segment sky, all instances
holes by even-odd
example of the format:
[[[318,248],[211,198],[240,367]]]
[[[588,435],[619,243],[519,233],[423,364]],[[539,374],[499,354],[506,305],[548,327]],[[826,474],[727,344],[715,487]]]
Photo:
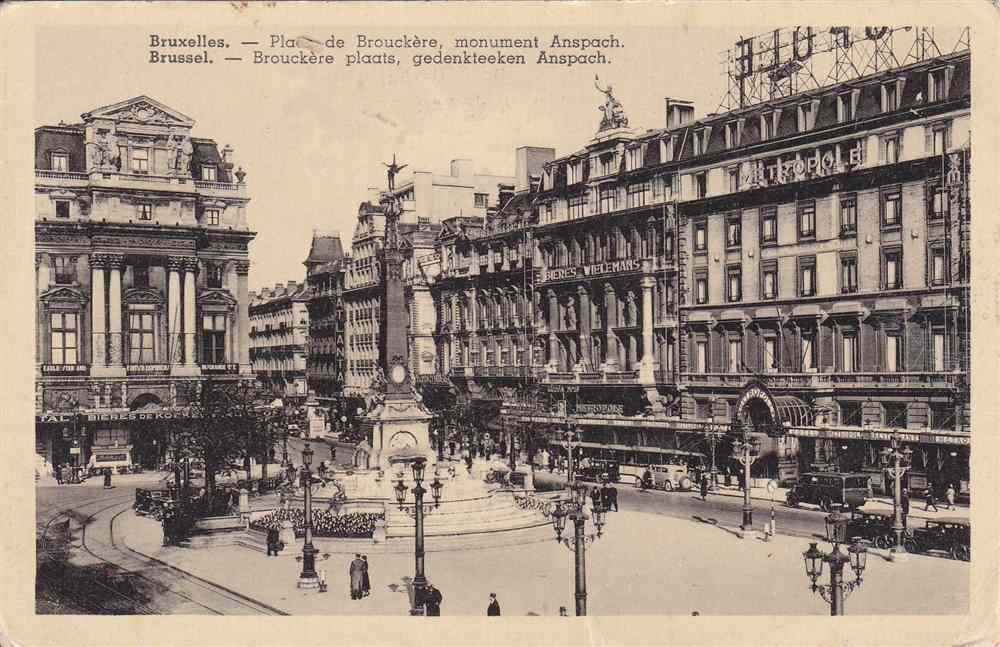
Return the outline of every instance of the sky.
[[[625,47],[603,51],[610,61],[607,65],[534,65],[535,50],[527,50],[528,66],[411,67],[407,61],[398,66],[273,66],[219,61],[211,65],[156,65],[147,63],[150,33],[191,36],[207,31],[234,44],[258,39],[259,49],[270,53],[295,53],[297,49],[267,49],[272,32],[317,39],[344,38],[348,47],[333,54],[355,53],[355,33],[373,37],[409,33],[437,37],[450,44],[453,28],[381,29],[330,24],[280,30],[256,22],[240,29],[175,27],[40,29],[36,36],[35,123],[77,122],[81,113],[144,94],[191,117],[196,122],[192,134],[233,146],[235,163],[247,171],[249,224],[258,234],[251,246],[251,289],[304,278],[303,262],[314,229],[339,231],[348,248],[360,202],[366,199],[368,186],[385,187],[385,162],[395,154],[408,167],[396,182],[405,181],[414,169],[447,174],[451,158],[472,158],[477,172],[513,176],[515,148],[525,145],[554,147],[558,156],[581,149],[596,133],[603,96],[593,87],[596,73],[603,85],[611,84],[633,127],[644,129],[664,127],[664,97],[694,101],[697,117],[717,111],[727,85],[719,54],[741,36],[734,28],[711,29],[677,26],[607,29],[572,29],[572,36],[616,36]],[[482,36],[537,36],[545,44],[561,28],[537,24],[529,27],[464,31]]]

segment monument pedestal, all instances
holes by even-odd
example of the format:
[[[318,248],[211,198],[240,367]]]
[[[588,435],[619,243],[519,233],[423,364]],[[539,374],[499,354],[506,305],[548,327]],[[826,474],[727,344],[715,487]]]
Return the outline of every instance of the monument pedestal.
[[[433,416],[418,403],[415,398],[395,399],[386,399],[381,405],[370,413],[368,417],[372,424],[372,464],[387,470],[390,466],[389,458],[392,454],[406,450],[410,454],[415,452],[425,454],[429,463],[434,462],[429,439],[429,424]]]

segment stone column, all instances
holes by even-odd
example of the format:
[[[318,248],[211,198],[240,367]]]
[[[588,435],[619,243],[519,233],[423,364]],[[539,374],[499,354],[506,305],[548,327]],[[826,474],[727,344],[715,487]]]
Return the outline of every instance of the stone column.
[[[617,324],[618,308],[614,286],[610,283],[604,283],[606,326],[605,332],[606,338],[606,360],[604,364],[605,370],[618,371],[618,346],[617,337],[613,329]]]
[[[184,337],[184,350],[185,366],[194,367],[197,363],[195,353],[195,337],[197,328],[195,274],[197,267],[197,260],[193,258],[186,258],[184,264],[184,285],[183,289],[184,297],[183,317]]]
[[[560,356],[558,340],[557,336],[555,332],[559,327],[559,313],[558,300],[554,290],[550,289],[546,291],[549,303],[549,343],[550,347],[549,366],[551,371],[560,371]]]
[[[643,276],[642,281],[642,354],[639,377],[640,381],[645,384],[655,384],[654,371],[654,350],[653,337],[654,329],[653,312],[654,286],[655,282],[653,276]]]
[[[586,365],[590,371],[594,370],[594,359],[592,356],[592,343],[591,339],[592,321],[592,316],[589,291],[583,286],[578,286],[577,290],[580,306],[578,319],[580,338],[580,351],[582,362]]]
[[[104,270],[107,258],[103,255],[95,254],[90,257],[90,264],[92,273],[91,282],[92,296],[91,300],[92,334],[92,343],[91,347],[92,359],[92,367],[102,369],[106,366],[106,338]]]
[[[118,367],[123,366],[122,310],[122,281],[121,272],[124,262],[124,256],[117,254],[107,256],[107,264],[109,271],[108,307],[109,311],[109,366]]]
[[[249,303],[248,290],[248,275],[250,267],[250,261],[239,261],[236,265],[236,269],[238,281],[237,291],[239,338],[239,370],[241,375],[251,375],[252,371],[249,358],[249,322],[248,307]]]
[[[168,328],[167,361],[173,365],[180,364],[182,360],[182,343],[181,328],[182,324],[181,297],[181,287],[180,272],[183,266],[183,258],[170,257],[167,262],[168,278]]]

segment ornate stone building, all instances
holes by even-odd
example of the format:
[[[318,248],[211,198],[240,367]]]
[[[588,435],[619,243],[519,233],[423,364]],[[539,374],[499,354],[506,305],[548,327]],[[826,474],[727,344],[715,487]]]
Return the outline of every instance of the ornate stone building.
[[[37,321],[36,376],[36,437],[38,454],[47,461],[117,467],[137,462],[154,463],[162,446],[145,429],[144,420],[182,415],[178,383],[207,378],[233,380],[252,375],[248,343],[248,243],[255,237],[246,220],[247,193],[243,168],[234,168],[232,149],[192,135],[193,119],[148,97],[142,96],[84,113],[80,123],[38,127],[35,132],[35,214]]]
[[[264,288],[259,293],[251,292],[249,309],[250,329],[250,357],[253,371],[262,385],[270,390],[278,397],[304,400],[307,394],[306,371],[306,348],[310,325],[308,308],[309,294],[307,284],[288,281],[286,285],[279,284],[271,288]]]
[[[308,312],[309,316],[309,326],[307,368],[308,387],[323,406],[329,407],[337,405],[343,392],[345,364],[345,313],[342,297],[344,284],[345,270],[351,260],[345,254],[338,234],[315,231],[309,253],[304,263],[307,269],[306,280],[309,290]]]

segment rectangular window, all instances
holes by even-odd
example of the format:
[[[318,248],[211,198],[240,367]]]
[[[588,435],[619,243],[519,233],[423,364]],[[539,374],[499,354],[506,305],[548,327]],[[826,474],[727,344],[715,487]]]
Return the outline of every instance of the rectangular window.
[[[694,223],[694,252],[702,252],[707,250],[707,224],[705,220],[701,220]]]
[[[800,296],[814,296],[816,292],[816,260],[814,255],[807,257],[801,257],[798,259],[799,271],[799,292]]]
[[[841,370],[844,372],[855,372],[857,365],[857,337],[853,332],[843,334],[842,343]]]
[[[930,219],[942,219],[947,215],[949,207],[949,196],[948,189],[943,188],[939,185],[928,187],[929,196],[927,217]]]
[[[928,274],[930,279],[929,284],[933,286],[942,285],[946,284],[948,280],[947,261],[946,248],[943,242],[935,242],[930,245],[928,257]]]
[[[58,256],[54,258],[54,265],[55,283],[58,285],[68,285],[73,284],[76,280],[76,258],[65,256]]]
[[[889,372],[897,372],[901,370],[902,362],[902,342],[901,337],[895,334],[888,334],[885,340],[885,370]]]
[[[131,152],[131,169],[133,173],[137,173],[144,174],[148,173],[149,167],[149,153],[148,149],[133,149]]]
[[[68,160],[69,158],[67,153],[59,152],[53,152],[50,156],[50,162],[51,170],[59,172],[68,172]]]
[[[940,69],[929,72],[929,91],[928,102],[934,102],[947,100],[946,69]]]
[[[201,165],[201,176],[203,181],[216,182],[217,180],[217,171],[216,166],[212,165]]]
[[[544,222],[551,222],[553,218],[553,207],[552,203],[546,203],[544,206]],[[570,202],[572,205],[572,198]]]
[[[221,314],[203,315],[202,358],[204,364],[220,364],[225,362],[226,316]]]
[[[884,418],[884,425],[887,427],[894,427],[905,428],[907,425],[907,404],[904,402],[883,402]]]
[[[617,207],[617,188],[613,186],[609,187],[602,187],[599,191],[599,213],[609,213],[615,211]]]
[[[762,350],[762,366],[765,373],[773,373],[778,371],[778,350],[777,339],[774,337],[765,337]]]
[[[222,288],[223,278],[223,268],[221,264],[207,264],[207,274],[206,281],[207,287],[214,288]]]
[[[775,134],[774,112],[768,112],[761,115],[761,140],[766,141],[774,138]]]
[[[882,152],[883,162],[887,164],[893,164],[899,162],[899,145],[900,141],[898,135],[894,134],[895,135],[887,136],[882,138]]]
[[[881,212],[882,228],[887,229],[899,227],[901,225],[902,209],[901,190],[897,187],[883,190],[881,194]]]
[[[703,304],[707,303],[709,298],[708,287],[708,279],[706,274],[700,274],[695,277],[696,297],[696,304]]]
[[[742,275],[740,266],[727,267],[727,302],[737,302],[742,300]]]
[[[155,362],[154,351],[154,336],[153,313],[134,312],[129,314],[129,364],[148,364]]]
[[[694,175],[696,194],[696,198],[703,198],[707,196],[707,172],[701,172]]]
[[[696,350],[697,354],[696,359],[696,367],[698,373],[704,373],[708,372],[708,345],[707,341],[698,341],[696,344]]]
[[[567,164],[567,181],[570,185],[578,183],[582,181],[582,161],[575,161]]]
[[[614,154],[608,154],[600,157],[600,167],[602,176],[606,176],[614,174],[618,172],[617,156]]]
[[[777,266],[775,261],[771,261],[762,265],[761,270],[761,295],[763,299],[773,299],[777,297],[778,291],[778,279]]]
[[[840,288],[842,293],[853,293],[858,291],[857,258],[854,254],[840,256]]]
[[[643,164],[643,151],[642,147],[636,147],[628,149],[626,158],[627,170],[635,170],[641,168]]]
[[[933,354],[933,371],[946,371],[946,352],[945,335],[941,332],[935,332],[932,334]]]
[[[727,169],[728,188],[729,193],[735,193],[740,191],[740,175],[738,166],[734,166]]]
[[[741,246],[741,218],[738,214],[733,216],[729,216],[726,221],[726,240],[727,248],[737,248]]]
[[[897,248],[883,250],[883,258],[882,269],[883,289],[898,289],[903,287],[902,268],[902,250]]]
[[[705,130],[693,130],[693,156],[702,155],[705,151]]]
[[[808,201],[800,202],[797,207],[798,235],[800,239],[807,238],[815,238],[816,213],[815,200]]]
[[[650,190],[650,184],[649,181],[631,184],[627,187],[627,208],[633,208],[645,206],[648,203]]]
[[[842,235],[855,235],[857,230],[857,195],[853,193],[842,196],[840,200],[840,230]]]
[[[734,121],[726,124],[725,129],[725,144],[727,149],[733,148],[739,145],[738,130],[738,123]]]
[[[205,209],[205,223],[208,225],[216,226],[220,224],[220,213],[221,213],[219,209]]]
[[[474,193],[474,204],[476,208],[487,208],[489,195],[486,193]]]
[[[581,194],[582,195],[571,196],[568,201],[568,215],[569,219],[581,218],[585,216],[586,204],[586,196]],[[551,206],[550,204],[548,212],[551,218]]]
[[[811,331],[803,331],[801,338],[801,372],[812,372],[815,368],[816,364],[815,357],[816,348],[815,341],[815,333]]]
[[[133,287],[149,287],[149,266],[144,262],[137,262],[133,267]]]
[[[931,149],[930,153],[933,155],[941,155],[946,152],[950,144],[950,128],[946,125],[939,125],[932,128],[931,139]]]
[[[730,338],[728,341],[728,371],[731,373],[736,373],[741,372],[743,363],[742,340],[738,338]]]
[[[798,105],[798,130],[800,133],[810,130],[810,125],[812,113],[812,105],[809,103]]]
[[[898,89],[896,81],[882,85],[882,108],[883,112],[892,112],[898,110],[899,106]]]
[[[51,364],[70,364],[74,365],[78,363],[77,324],[77,313],[62,313],[56,312],[51,314]]]
[[[140,220],[152,220],[153,208],[151,204],[139,204],[136,206],[137,210],[137,218]]]
[[[760,236],[760,241],[762,245],[777,242],[777,215],[775,207],[762,209],[760,213],[760,225],[761,229]]]
[[[56,212],[56,217],[59,218],[65,219],[70,217],[70,202],[67,200],[55,200]]]

